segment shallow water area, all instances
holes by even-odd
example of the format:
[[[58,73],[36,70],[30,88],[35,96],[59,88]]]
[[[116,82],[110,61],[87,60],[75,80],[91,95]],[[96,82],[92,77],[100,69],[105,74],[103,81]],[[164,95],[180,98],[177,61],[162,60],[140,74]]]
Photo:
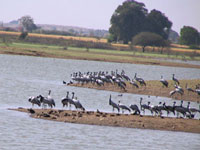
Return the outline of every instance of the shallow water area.
[[[161,75],[165,73],[165,79],[170,79],[173,72],[179,79],[199,79],[200,69],[179,68],[155,66],[128,64],[112,63],[89,61],[70,60],[24,56],[4,55],[0,55],[0,61],[1,65],[0,70],[0,117],[0,149],[4,150],[25,149],[83,149],[139,149],[162,149],[164,148],[173,150],[175,146],[177,150],[185,150],[190,149],[194,150],[199,148],[200,135],[189,133],[152,130],[146,130],[126,128],[89,125],[75,124],[42,120],[31,118],[28,114],[9,110],[6,108],[14,108],[23,107],[30,108],[31,104],[27,101],[29,96],[35,96],[39,94],[47,95],[50,88],[52,91],[52,96],[56,102],[56,109],[62,108],[61,102],[61,98],[66,96],[66,91],[70,91],[70,97],[73,90],[87,110],[94,110],[98,109],[101,111],[112,112],[112,108],[108,104],[109,95],[112,94],[113,98],[117,103],[118,100],[127,105],[132,103],[139,104],[139,99],[141,95],[125,94],[121,97],[116,96],[120,93],[105,91],[101,91],[93,89],[89,89],[65,86],[62,83],[63,80],[70,81],[70,74],[76,71],[86,72],[89,71],[109,71],[117,69],[120,71],[124,69],[128,75],[133,77],[136,72],[146,80],[159,80]],[[154,99],[153,103],[156,104],[163,98],[151,96],[150,98],[144,96],[144,102]],[[167,104],[172,104],[173,101],[167,98],[164,98]],[[196,107],[196,103],[191,103],[191,106]]]

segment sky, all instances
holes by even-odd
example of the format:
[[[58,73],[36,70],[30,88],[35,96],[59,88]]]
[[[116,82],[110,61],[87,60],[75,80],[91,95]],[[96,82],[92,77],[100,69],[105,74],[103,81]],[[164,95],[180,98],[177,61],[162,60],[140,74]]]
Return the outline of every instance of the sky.
[[[116,8],[124,2],[124,0],[0,0],[1,7],[0,8],[0,22],[9,22],[13,20],[16,20],[25,15],[30,15],[34,20],[35,24],[49,24],[62,25],[83,27],[88,28],[99,29],[103,29],[108,30],[110,26],[110,19],[112,15]],[[185,25],[186,26],[191,26],[195,28],[200,32],[200,0],[136,0],[139,2],[143,2],[148,10],[149,12],[153,9],[159,10],[167,16],[169,20],[173,23],[172,29],[179,33],[181,28]]]

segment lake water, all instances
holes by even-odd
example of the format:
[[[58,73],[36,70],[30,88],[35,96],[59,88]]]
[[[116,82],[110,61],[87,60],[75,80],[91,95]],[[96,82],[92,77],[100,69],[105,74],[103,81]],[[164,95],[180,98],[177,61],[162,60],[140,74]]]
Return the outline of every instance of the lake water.
[[[159,59],[155,59],[157,60],[171,62],[182,63],[187,64],[200,65],[200,61],[194,60],[180,60],[176,59],[164,58],[157,58]]]
[[[128,105],[131,104],[139,104],[139,99],[142,95],[125,94],[121,97],[116,96],[120,93],[106,91],[102,91],[91,89],[63,86],[62,82],[63,80],[70,81],[70,74],[75,71],[87,72],[88,71],[109,71],[118,69],[120,73],[123,68],[130,77],[134,77],[135,72],[146,80],[159,80],[161,75],[164,75],[165,79],[171,79],[173,73],[175,73],[178,79],[196,79],[200,77],[200,69],[196,69],[154,66],[129,64],[109,63],[90,61],[70,60],[24,56],[4,55],[0,55],[0,118],[0,150],[29,149],[46,149],[50,150],[59,149],[86,149],[90,150],[99,149],[140,149],[144,150],[148,149],[157,150],[163,149],[172,150],[176,149],[181,150],[186,150],[190,149],[194,150],[198,150],[200,146],[200,134],[196,134],[180,132],[174,132],[154,130],[148,130],[125,128],[75,124],[50,121],[30,118],[28,114],[24,113],[7,110],[7,108],[11,108],[24,107],[28,108],[32,106],[28,101],[28,96],[35,96],[41,94],[46,96],[50,88],[52,91],[52,96],[56,102],[56,108],[62,108],[60,100],[66,95],[66,91],[74,91],[79,100],[80,100],[87,110],[94,110],[98,109],[101,111],[111,112],[112,108],[108,104],[109,95],[112,94],[114,102],[115,101],[121,100],[121,102]],[[168,98],[157,97],[151,96],[149,99],[147,96],[143,96],[145,102],[150,101],[156,105],[161,100],[172,105],[172,100]],[[198,108],[197,103],[191,103],[191,106]],[[196,119],[200,118],[198,115]]]

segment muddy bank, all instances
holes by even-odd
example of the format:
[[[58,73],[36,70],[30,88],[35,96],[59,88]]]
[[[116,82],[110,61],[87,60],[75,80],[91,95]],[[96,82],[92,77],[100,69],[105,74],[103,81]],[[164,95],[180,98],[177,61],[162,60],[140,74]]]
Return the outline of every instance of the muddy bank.
[[[51,120],[56,121],[72,123],[85,124],[94,125],[109,126],[124,127],[133,128],[148,129],[159,130],[176,131],[187,132],[196,133],[200,133],[200,120],[192,119],[172,118],[166,117],[160,118],[162,117],[146,116],[133,115],[123,114],[109,113],[101,112],[87,111],[83,112],[79,111],[64,110],[48,109],[31,109],[20,108],[16,109],[8,109],[22,112],[29,113],[31,117],[41,119]]]
[[[150,81],[146,81],[146,87],[142,86],[144,87],[140,86],[139,88],[133,87],[130,83],[126,82],[126,89],[124,90],[120,88],[116,85],[108,83],[105,83],[104,86],[99,86],[96,84],[88,83],[83,84],[75,83],[69,85],[72,86],[88,88],[91,88],[101,90],[105,90],[123,93],[129,93],[146,95],[153,96],[167,97],[172,98],[178,100],[183,100],[196,102],[200,102],[200,95],[199,95],[195,92],[189,92],[185,87],[186,83],[187,83],[189,87],[195,89],[195,86],[200,83],[200,79],[196,79],[192,80],[180,80],[180,85],[183,89],[185,94],[181,95],[178,93],[173,94],[175,95],[170,96],[170,91],[174,90],[174,83],[172,80],[168,80],[169,84],[169,86],[168,88],[161,86],[163,85],[159,82],[161,81],[153,81],[155,80]]]

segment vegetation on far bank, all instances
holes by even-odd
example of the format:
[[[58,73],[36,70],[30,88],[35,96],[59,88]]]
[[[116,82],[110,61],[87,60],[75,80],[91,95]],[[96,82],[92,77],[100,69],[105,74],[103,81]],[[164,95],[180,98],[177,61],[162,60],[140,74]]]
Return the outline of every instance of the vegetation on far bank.
[[[35,56],[50,57],[71,59],[94,60],[102,61],[115,62],[126,63],[145,64],[169,66],[185,67],[192,68],[199,68],[200,66],[196,65],[192,65],[180,63],[161,61],[158,59],[179,59],[184,61],[189,60],[200,60],[200,51],[196,50],[190,49],[186,46],[182,46],[175,44],[171,45],[171,47],[159,48],[161,47],[145,46],[145,52],[143,52],[143,48],[139,46],[128,45],[124,44],[119,44],[107,43],[105,39],[101,39],[81,37],[62,36],[54,35],[36,34],[30,33],[10,32],[0,31],[0,53],[5,54],[9,54],[28,55]]]
[[[175,53],[180,56],[183,51],[179,51],[175,50],[171,47],[171,42],[174,43],[186,44],[194,51],[188,51],[184,50],[185,55],[189,55],[194,58],[200,52],[195,50],[199,50],[200,38],[199,32],[195,28],[188,26],[183,26],[180,32],[180,40],[177,36],[175,40],[171,34],[172,29],[171,29],[173,22],[172,23],[165,14],[160,11],[155,9],[148,11],[144,3],[138,2],[135,0],[127,0],[118,6],[111,17],[110,22],[111,26],[109,29],[109,33],[106,39],[100,38],[106,36],[96,36],[91,33],[90,37],[78,37],[75,32],[57,31],[56,29],[52,30],[43,31],[40,26],[38,26],[34,23],[34,19],[29,15],[23,16],[16,21],[14,21],[15,27],[8,31],[19,31],[22,33],[20,35],[17,33],[8,34],[4,32],[4,36],[9,36],[9,39],[15,36],[20,36],[20,40],[23,40],[30,43],[51,44],[61,45],[68,46],[80,47],[93,48],[121,50],[139,51],[145,52],[158,53],[162,54],[164,53],[170,55]],[[117,45],[113,43],[123,43],[128,45]],[[2,26],[1,30],[7,30],[6,28]],[[61,34],[59,35],[49,35],[49,33],[56,34]],[[45,33],[43,34],[34,34],[36,33]],[[151,47],[146,50],[147,46]],[[28,32],[30,33],[27,38]],[[62,36],[67,35],[69,36]],[[82,36],[82,34],[79,35]]]
[[[200,66],[188,64],[171,62],[161,61],[158,59],[153,59],[156,58],[169,58],[169,56],[168,55],[160,54],[136,52],[126,51],[107,50],[103,49],[87,48],[71,47],[67,47],[52,45],[37,44],[23,43],[11,43],[8,45],[3,44],[5,43],[0,43],[0,53],[2,54],[6,54],[27,55],[33,56],[48,57],[61,58],[68,59],[72,59],[91,60],[102,61],[113,62],[128,63],[158,65],[166,66],[181,67],[196,68],[200,68]],[[176,58],[182,59],[182,57],[174,55],[170,56],[171,59],[178,59]],[[185,59],[190,59],[190,57],[186,57]]]
[[[4,44],[8,45],[13,42],[23,43],[44,44],[61,46],[66,48],[69,47],[78,47],[90,49],[92,48],[103,49],[107,49],[119,51],[129,51],[133,53],[134,54],[138,52],[142,52],[143,50],[142,46],[136,46],[124,44],[107,43],[106,39],[100,39],[88,37],[80,37],[66,36],[50,35],[40,34],[28,33],[28,35],[26,35],[25,39],[20,39],[21,34],[19,33],[21,32],[12,32],[0,31],[0,43],[4,43]],[[192,57],[189,59],[194,59],[200,56],[200,51],[195,49],[189,49],[189,47],[176,44],[171,44],[170,47],[164,47],[146,46],[145,51],[146,52],[141,55],[145,55],[145,53],[157,54],[161,54],[168,55],[168,57],[172,56],[174,55],[183,57],[183,58],[187,56]]]

